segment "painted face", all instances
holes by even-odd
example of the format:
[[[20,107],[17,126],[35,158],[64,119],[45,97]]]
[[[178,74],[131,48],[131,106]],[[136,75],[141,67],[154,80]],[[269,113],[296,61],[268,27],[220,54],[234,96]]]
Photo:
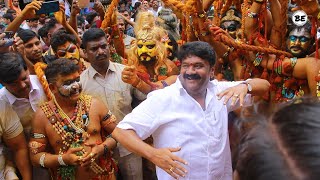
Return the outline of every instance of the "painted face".
[[[236,34],[238,29],[237,24],[235,21],[225,21],[221,23],[220,27],[228,32],[232,38],[236,39]]]
[[[138,50],[137,48],[137,50],[140,61],[149,61],[153,59],[156,55],[156,45],[154,41],[152,40],[139,40],[137,43]]]
[[[82,86],[80,82],[80,77],[79,73],[74,73],[74,74],[66,76],[60,76],[60,81],[57,81],[59,85],[58,88],[58,93],[63,97],[72,99],[76,100],[77,98],[80,94],[82,90]]]
[[[287,40],[287,48],[290,53],[296,57],[301,58],[301,57],[305,57],[309,52],[308,52],[311,45],[311,36],[309,32],[307,32],[305,28],[303,28],[299,30],[297,29],[295,29],[292,31],[290,33]]]
[[[29,71],[23,69],[21,72],[19,77],[15,81],[6,83],[2,82],[2,83],[6,88],[7,90],[18,98],[28,98],[31,89],[31,85],[29,75]]]
[[[210,79],[210,74],[212,73],[212,69],[210,66],[209,62],[200,58],[196,56],[190,56],[183,60],[182,61],[179,79],[180,80],[182,85],[190,95],[200,93],[204,91],[207,87],[207,85]]]
[[[59,58],[66,58],[71,60],[76,64],[78,64],[80,59],[80,54],[79,49],[75,44],[68,42],[67,42],[63,45],[59,46],[56,53]]]

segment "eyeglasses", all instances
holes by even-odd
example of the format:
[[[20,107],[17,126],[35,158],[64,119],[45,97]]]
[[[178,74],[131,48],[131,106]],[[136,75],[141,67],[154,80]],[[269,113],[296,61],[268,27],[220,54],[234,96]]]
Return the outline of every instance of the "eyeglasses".
[[[74,53],[77,47],[77,46],[71,43],[68,47],[64,50],[61,49],[57,50],[57,55],[60,57],[65,57],[67,53],[67,52],[72,53]]]
[[[304,42],[304,43],[310,40],[310,38],[303,36],[298,36],[300,37],[297,36],[291,35],[289,37],[291,42],[292,41],[296,41],[298,38],[300,42]]]

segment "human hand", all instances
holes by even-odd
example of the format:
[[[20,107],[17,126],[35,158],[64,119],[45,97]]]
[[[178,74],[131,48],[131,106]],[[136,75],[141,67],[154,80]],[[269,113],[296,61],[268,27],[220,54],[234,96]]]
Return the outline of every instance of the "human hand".
[[[101,16],[104,16],[105,11],[104,13],[104,7],[100,1],[96,1],[94,4],[93,9],[97,12],[99,12],[97,13]]]
[[[63,3],[61,3],[60,2],[59,7],[60,10],[54,13],[55,19],[56,17],[57,22],[64,26],[65,25],[67,24],[65,12],[65,8]]]
[[[27,19],[35,18],[36,17],[36,13],[35,11],[39,10],[41,8],[42,2],[40,1],[32,1],[31,3],[27,4],[23,10],[22,9],[21,16],[22,18]]]
[[[217,94],[219,100],[223,98],[221,97],[224,97],[224,105],[226,105],[228,101],[232,98],[231,101],[232,101],[230,105],[235,105],[235,104],[239,99],[240,103],[240,106],[243,106],[244,99],[248,91],[248,88],[246,84],[239,84],[239,85],[232,87],[229,88]]]
[[[215,41],[222,41],[222,37],[225,36],[230,37],[228,38],[232,38],[228,32],[217,26],[211,26],[209,29],[214,38]]]
[[[137,71],[135,66],[133,65],[129,66],[127,66],[123,69],[122,74],[122,81],[129,84],[133,85],[137,85],[137,84],[139,81],[139,77],[137,75]]]
[[[81,166],[83,166],[84,167],[89,165],[96,160],[99,156],[103,155],[104,151],[104,148],[102,144],[98,145],[95,143],[86,143],[83,145],[91,147],[91,151],[88,151],[82,156],[81,161]]]
[[[66,153],[62,155],[64,156],[62,157],[64,161],[67,165],[76,165],[76,166],[80,164],[81,156],[80,157],[75,153],[80,152],[83,150],[83,147],[79,147],[73,148],[70,147]]]
[[[71,14],[72,16],[76,16],[80,13],[81,9],[80,9],[78,1],[73,1],[71,10]]]
[[[17,52],[22,56],[24,56],[24,43],[21,38],[17,36],[18,37],[15,37],[13,46],[13,50]]]
[[[150,161],[154,163],[155,165],[159,167],[165,171],[174,178],[177,179],[180,177],[185,177],[185,175],[187,172],[187,171],[181,164],[187,165],[187,162],[179,157],[173,154],[172,152],[177,152],[181,150],[181,148],[179,147],[177,148],[169,148],[155,149],[152,154],[152,156],[150,159]]]

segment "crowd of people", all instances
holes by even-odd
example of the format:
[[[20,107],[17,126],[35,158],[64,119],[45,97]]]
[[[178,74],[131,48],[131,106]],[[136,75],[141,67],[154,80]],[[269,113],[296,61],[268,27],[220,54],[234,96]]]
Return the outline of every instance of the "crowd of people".
[[[320,21],[320,8],[318,0],[126,0],[109,0],[89,2],[81,0],[59,0],[59,10],[45,14],[36,13],[44,6],[44,1],[30,1],[7,0],[1,4],[0,17],[0,180],[30,179],[89,180],[168,180],[172,179],[241,180],[316,180],[320,178],[317,168],[320,142],[317,138],[320,126],[320,70],[318,32]],[[292,17],[299,10],[307,15],[305,24],[297,24]]]

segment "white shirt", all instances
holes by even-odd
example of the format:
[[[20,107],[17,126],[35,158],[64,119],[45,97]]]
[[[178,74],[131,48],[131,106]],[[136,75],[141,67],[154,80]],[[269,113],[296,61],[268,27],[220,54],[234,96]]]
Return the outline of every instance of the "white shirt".
[[[152,134],[155,148],[182,147],[181,151],[174,153],[188,162],[188,166],[184,166],[188,172],[185,178],[179,179],[196,180],[232,180],[232,175],[231,158],[228,133],[228,112],[240,107],[238,102],[235,106],[231,106],[230,102],[223,106],[223,100],[218,100],[216,94],[227,88],[238,84],[241,82],[218,82],[216,80],[209,82],[205,102],[205,110],[203,110],[199,103],[194,100],[185,90],[178,79],[173,85],[153,92],[148,94],[148,98],[137,107],[120,122],[117,127],[124,129],[133,129],[141,139],[145,139]],[[174,179],[168,174],[157,166],[157,173],[158,179],[165,180]],[[251,105],[251,95],[247,95],[245,99],[244,105]]]
[[[9,103],[12,107],[12,108],[18,115],[26,133],[27,135],[31,128],[31,121],[33,118],[35,112],[38,108],[40,104],[46,101],[46,96],[38,79],[36,75],[29,75],[31,86],[30,88],[29,99],[23,98],[17,98],[4,87],[4,88],[0,89],[0,100],[3,100]]]

